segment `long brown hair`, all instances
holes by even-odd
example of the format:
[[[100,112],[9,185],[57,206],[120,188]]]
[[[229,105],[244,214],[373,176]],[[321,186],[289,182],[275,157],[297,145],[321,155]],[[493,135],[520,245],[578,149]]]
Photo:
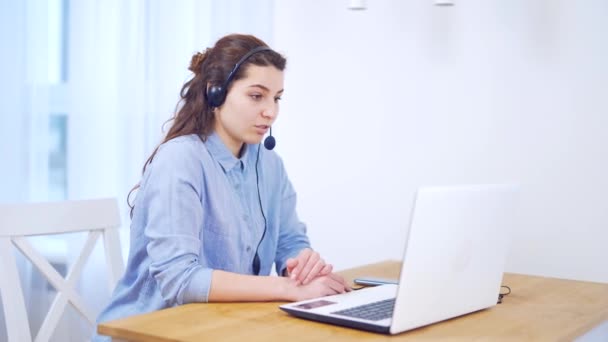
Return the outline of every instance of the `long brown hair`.
[[[170,128],[163,140],[154,150],[145,163],[142,170],[142,175],[153,160],[159,148],[163,143],[180,136],[195,134],[204,142],[213,130],[214,115],[213,109],[208,103],[206,92],[208,85],[222,85],[240,58],[256,47],[267,46],[263,41],[251,35],[232,34],[223,37],[217,41],[214,47],[208,48],[203,52],[198,52],[192,56],[189,69],[194,74],[191,79],[184,84],[180,92],[180,98],[173,117],[165,123],[171,123]],[[272,49],[254,54],[241,65],[233,77],[232,82],[236,81],[244,76],[249,65],[268,66],[273,66],[279,70],[283,71],[286,64],[286,59]],[[130,214],[132,218],[134,206],[129,200],[132,193],[141,186],[139,182],[132,188],[127,197],[127,202],[130,208]],[[230,84],[226,90],[230,91]]]

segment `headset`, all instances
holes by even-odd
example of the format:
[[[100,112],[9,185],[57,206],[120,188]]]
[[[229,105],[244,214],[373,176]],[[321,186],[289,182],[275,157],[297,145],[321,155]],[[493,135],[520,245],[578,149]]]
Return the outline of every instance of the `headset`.
[[[208,88],[206,92],[207,100],[210,106],[216,108],[221,106],[225,102],[228,87],[235,76],[238,70],[243,63],[254,54],[265,51],[272,51],[271,48],[264,46],[258,46],[247,53],[237,62],[222,85],[213,85]],[[261,213],[264,221],[264,230],[261,238],[257,245],[253,261],[252,262],[252,267],[254,274],[259,275],[261,266],[258,250],[265,236],[267,229],[267,220],[262,205],[259,182],[259,177],[258,168],[261,146],[258,146],[257,156],[255,165],[256,177],[256,183],[260,208]],[[276,144],[275,138],[272,135],[272,127],[270,130],[270,135],[265,139],[264,143],[265,149],[272,150]]]
[[[224,103],[227,93],[227,89],[231,81],[232,81],[241,65],[249,58],[253,55],[260,52],[267,51],[272,51],[272,49],[268,47],[264,46],[259,46],[249,51],[247,54],[246,54],[236,63],[234,67],[228,75],[226,79],[222,85],[213,85],[208,88],[206,93],[208,102],[211,107],[220,107]]]

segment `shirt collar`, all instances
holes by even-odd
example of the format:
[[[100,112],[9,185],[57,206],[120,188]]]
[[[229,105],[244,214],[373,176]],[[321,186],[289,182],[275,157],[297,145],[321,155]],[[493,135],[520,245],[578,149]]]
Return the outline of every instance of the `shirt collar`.
[[[225,172],[229,172],[236,167],[240,167],[242,170],[246,169],[249,163],[250,155],[254,154],[255,145],[245,144],[240,158],[235,157],[224,143],[216,132],[212,132],[204,143],[212,156],[221,166]]]

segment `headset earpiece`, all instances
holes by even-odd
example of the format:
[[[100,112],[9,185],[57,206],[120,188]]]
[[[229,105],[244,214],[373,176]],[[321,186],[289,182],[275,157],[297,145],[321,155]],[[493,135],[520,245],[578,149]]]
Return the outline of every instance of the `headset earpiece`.
[[[211,85],[207,90],[207,100],[210,106],[216,108],[214,107],[218,107],[222,105],[224,101],[226,96],[226,92],[223,86],[217,85]]]

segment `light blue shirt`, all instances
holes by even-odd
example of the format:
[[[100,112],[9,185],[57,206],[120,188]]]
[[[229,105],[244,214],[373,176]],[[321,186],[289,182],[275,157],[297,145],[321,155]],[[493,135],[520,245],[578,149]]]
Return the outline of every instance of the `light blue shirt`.
[[[111,302],[98,318],[98,323],[192,302],[208,302],[212,270],[221,270],[243,274],[253,274],[252,264],[258,244],[264,234],[258,250],[261,263],[260,275],[269,275],[274,262],[278,274],[282,274],[288,258],[295,256],[303,249],[310,246],[305,227],[296,214],[296,194],[288,178],[281,159],[275,152],[261,148],[258,167],[259,187],[259,200],[255,166],[259,145],[245,145],[241,158],[235,158],[214,132],[204,143],[197,135],[181,136],[161,145],[152,162],[147,166],[135,201],[131,228],[130,251],[126,271],[113,293]],[[260,198],[268,229],[264,233],[264,220],[260,206]]]

